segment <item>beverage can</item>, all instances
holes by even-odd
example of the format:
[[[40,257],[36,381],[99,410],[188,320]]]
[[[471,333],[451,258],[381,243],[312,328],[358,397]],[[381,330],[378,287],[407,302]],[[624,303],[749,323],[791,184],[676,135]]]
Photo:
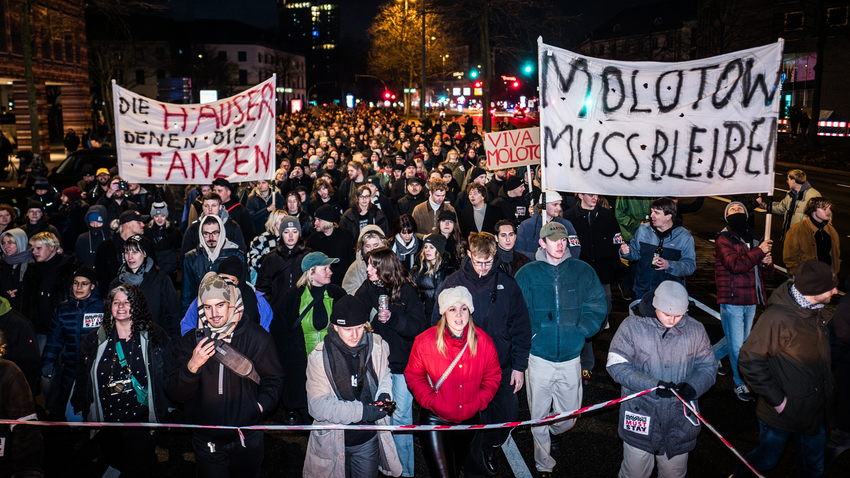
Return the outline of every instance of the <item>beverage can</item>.
[[[389,302],[389,298],[387,294],[383,294],[379,296],[378,301],[378,305],[379,313],[388,309]]]

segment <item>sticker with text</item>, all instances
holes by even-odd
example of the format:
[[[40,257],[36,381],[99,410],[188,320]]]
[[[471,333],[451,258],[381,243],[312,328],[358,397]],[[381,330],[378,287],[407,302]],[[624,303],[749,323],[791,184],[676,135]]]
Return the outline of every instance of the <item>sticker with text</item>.
[[[623,238],[621,233],[617,233],[614,235],[613,242],[613,243],[619,245],[619,244],[623,244]]]
[[[624,420],[624,430],[648,436],[651,417],[628,412],[626,412]]]
[[[579,239],[577,235],[571,235],[567,237],[569,242],[569,247],[579,247],[580,243]]]
[[[84,325],[83,323],[84,328],[90,328],[101,327],[103,320],[103,313],[88,313],[84,315]]]

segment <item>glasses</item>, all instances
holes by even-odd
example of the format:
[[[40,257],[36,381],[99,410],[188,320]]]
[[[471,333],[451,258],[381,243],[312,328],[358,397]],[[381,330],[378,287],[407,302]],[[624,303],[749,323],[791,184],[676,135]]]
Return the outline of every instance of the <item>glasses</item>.
[[[215,231],[211,232],[203,231],[202,233],[203,237],[207,238],[212,237],[219,237],[220,235],[220,231]]]
[[[487,261],[479,261],[473,258],[472,261],[474,265],[485,268],[488,268],[492,266],[494,262],[494,259],[492,258]]]

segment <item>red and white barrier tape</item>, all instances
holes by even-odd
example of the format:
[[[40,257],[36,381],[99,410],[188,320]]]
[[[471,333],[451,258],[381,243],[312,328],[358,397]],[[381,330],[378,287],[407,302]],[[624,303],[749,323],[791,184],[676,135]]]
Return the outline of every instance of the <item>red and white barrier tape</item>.
[[[684,405],[687,409],[697,417],[710,431],[716,435],[727,448],[731,450],[736,457],[745,465],[749,468],[749,470],[759,478],[766,478],[761,474],[750,464],[746,460],[714,427],[710,424],[686,401],[673,389],[669,389]]]
[[[204,429],[290,431],[323,430],[331,429],[340,430],[410,431],[457,430],[511,428],[528,425],[536,426],[560,420],[607,407],[650,393],[658,387],[650,389],[623,397],[570,411],[548,416],[540,419],[494,424],[462,425],[406,425],[402,426],[382,425],[343,425],[339,424],[317,425],[260,425],[239,427],[233,426],[159,423],[115,422],[70,422],[28,421],[4,419],[0,419],[0,424],[19,425],[86,427],[130,427]]]

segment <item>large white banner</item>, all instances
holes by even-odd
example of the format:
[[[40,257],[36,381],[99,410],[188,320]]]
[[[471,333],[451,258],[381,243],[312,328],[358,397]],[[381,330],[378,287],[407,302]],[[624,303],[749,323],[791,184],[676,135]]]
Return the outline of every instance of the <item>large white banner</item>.
[[[541,137],[545,187],[554,190],[628,196],[686,196],[725,195],[772,191],[780,94],[778,90],[782,53],[782,42],[705,59],[675,63],[613,61],[592,58],[544,44],[538,38],[541,109]]]
[[[275,93],[276,76],[236,95],[213,103],[185,105],[165,103],[144,97],[123,88],[113,82],[113,91],[119,173],[125,180],[137,183],[208,184],[217,178],[227,178],[231,183],[273,178],[276,166],[275,153]]]

